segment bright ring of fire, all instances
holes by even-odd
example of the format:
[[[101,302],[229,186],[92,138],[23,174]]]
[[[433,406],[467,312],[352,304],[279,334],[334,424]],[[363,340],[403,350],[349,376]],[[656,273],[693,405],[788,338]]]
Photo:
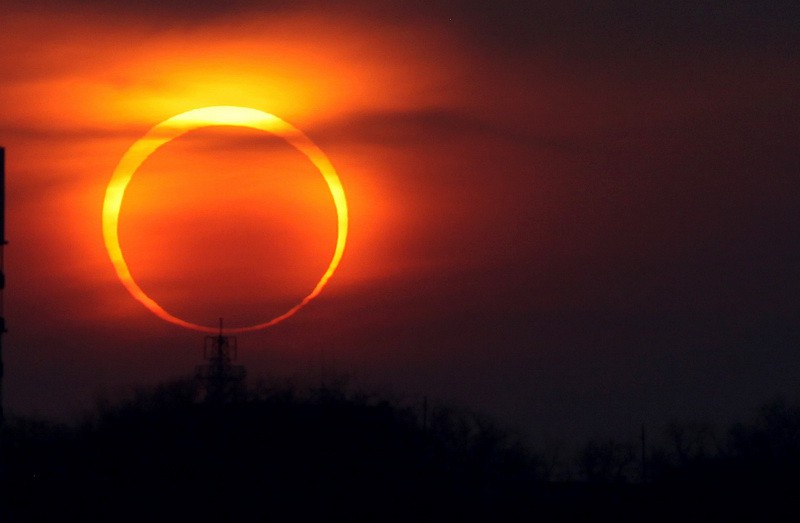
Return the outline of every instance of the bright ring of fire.
[[[338,266],[344,250],[348,228],[348,212],[345,194],[338,175],[325,154],[302,132],[288,123],[275,116],[255,109],[230,106],[214,106],[192,110],[172,117],[156,125],[144,136],[132,145],[122,157],[113,174],[106,191],[102,215],[105,246],[118,276],[131,295],[160,318],[183,327],[209,333],[216,333],[219,329],[188,322],[170,314],[140,288],[132,277],[121,251],[118,234],[119,213],[126,188],[139,166],[160,147],[189,131],[207,126],[236,126],[252,128],[268,132],[281,138],[307,157],[321,173],[332,195],[337,215],[337,239],[333,255],[326,270],[312,291],[293,307],[281,315],[263,323],[244,327],[225,329],[231,333],[259,330],[276,324],[292,316],[320,293]]]

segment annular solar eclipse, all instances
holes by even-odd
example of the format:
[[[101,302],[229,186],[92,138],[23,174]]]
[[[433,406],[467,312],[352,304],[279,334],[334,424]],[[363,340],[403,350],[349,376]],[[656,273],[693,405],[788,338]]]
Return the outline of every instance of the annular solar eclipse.
[[[231,333],[259,330],[276,324],[290,317],[316,297],[322,290],[337,268],[344,252],[348,229],[348,211],[345,193],[337,173],[324,152],[303,132],[274,115],[252,108],[229,106],[212,106],[191,110],[169,118],[154,126],[128,149],[119,162],[106,189],[102,215],[103,235],[108,254],[119,278],[131,295],[157,316],[164,320],[186,328],[209,333],[217,333],[219,327],[196,324],[173,315],[143,291],[133,278],[121,250],[118,233],[119,215],[126,189],[140,165],[160,147],[194,129],[212,126],[236,126],[256,129],[270,133],[282,139],[307,157],[322,175],[329,189],[335,205],[337,220],[337,239],[330,263],[313,289],[301,300],[286,312],[260,323],[243,327],[225,328]]]

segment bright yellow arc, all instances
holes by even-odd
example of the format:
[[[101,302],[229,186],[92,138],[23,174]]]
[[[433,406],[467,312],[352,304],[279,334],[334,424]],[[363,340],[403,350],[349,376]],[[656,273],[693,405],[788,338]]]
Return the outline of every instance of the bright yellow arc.
[[[160,318],[183,327],[209,333],[218,333],[218,327],[205,326],[185,321],[169,313],[141,289],[132,277],[121,250],[118,235],[119,213],[126,188],[139,166],[160,147],[187,132],[198,128],[210,126],[240,126],[266,131],[283,139],[307,157],[321,173],[332,195],[337,215],[337,239],[334,252],[328,267],[312,291],[296,305],[281,315],[263,323],[245,327],[225,329],[230,333],[253,331],[271,326],[293,315],[320,293],[338,266],[345,247],[348,228],[348,212],[345,194],[338,175],[325,154],[304,133],[276,116],[255,109],[231,106],[214,106],[192,110],[172,117],[156,125],[130,147],[121,159],[114,172],[107,188],[103,208],[103,235],[107,251],[119,278],[131,295]]]

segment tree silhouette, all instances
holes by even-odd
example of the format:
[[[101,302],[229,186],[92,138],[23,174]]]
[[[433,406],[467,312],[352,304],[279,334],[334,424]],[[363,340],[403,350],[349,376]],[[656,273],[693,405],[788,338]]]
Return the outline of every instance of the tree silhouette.
[[[182,519],[205,520],[245,517],[372,521],[406,521],[426,513],[430,518],[473,518],[511,511],[522,503],[520,483],[530,481],[528,453],[495,426],[474,415],[441,409],[425,431],[415,411],[378,395],[353,392],[339,385],[307,389],[259,387],[241,400],[222,405],[199,402],[197,387],[189,380],[162,385],[151,391],[138,390],[129,399],[115,403],[100,400],[95,415],[71,429],[17,420],[14,437],[3,438],[3,452],[14,456],[3,487],[7,520],[50,519],[79,515],[90,520],[138,520],[152,518],[153,511],[168,510]],[[55,501],[45,504],[37,502],[43,498]]]
[[[522,440],[490,420],[467,410],[440,405],[427,409],[424,417],[417,406],[377,394],[351,390],[343,380],[313,387],[258,385],[238,400],[225,404],[202,403],[196,381],[181,380],[138,391],[123,401],[99,401],[94,413],[72,427],[10,416],[0,440],[0,521],[45,521],[80,518],[91,521],[158,521],[170,519],[210,521],[285,519],[339,521],[658,521],[772,521],[792,506],[800,486],[800,409],[780,401],[767,404],[752,421],[735,424],[722,438],[704,424],[675,422],[666,428],[664,446],[653,445],[651,482],[639,484],[637,447],[627,442],[593,441],[583,446],[574,461],[580,481],[552,481],[552,463],[529,450]]]
[[[579,474],[585,480],[591,482],[620,483],[629,481],[633,476],[637,460],[634,446],[629,443],[622,443],[608,440],[600,442],[594,441],[587,443],[580,452],[578,459]]]

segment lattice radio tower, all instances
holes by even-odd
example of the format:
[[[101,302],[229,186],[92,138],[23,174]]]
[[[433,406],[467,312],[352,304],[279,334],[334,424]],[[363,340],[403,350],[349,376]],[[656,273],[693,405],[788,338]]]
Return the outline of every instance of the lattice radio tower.
[[[204,398],[207,403],[220,404],[231,402],[241,395],[246,374],[244,366],[231,364],[237,358],[237,340],[235,336],[227,336],[223,334],[222,318],[220,321],[220,327],[219,334],[215,336],[205,336],[204,358],[209,362],[204,365],[198,365],[196,369],[196,377],[203,388]]]

